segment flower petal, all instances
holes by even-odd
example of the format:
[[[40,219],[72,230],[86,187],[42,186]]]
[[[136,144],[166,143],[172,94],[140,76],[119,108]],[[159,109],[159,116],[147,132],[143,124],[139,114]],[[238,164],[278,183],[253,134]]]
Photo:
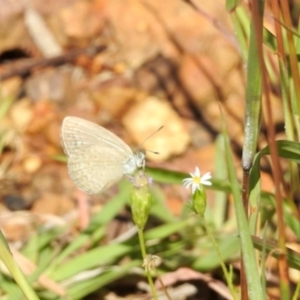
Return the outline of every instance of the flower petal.
[[[200,177],[201,175],[200,170],[197,166],[195,169],[194,176]]]
[[[190,178],[186,178],[182,180],[183,183],[192,181],[192,179]]]
[[[200,190],[200,188],[199,184],[193,184],[192,187],[192,194],[194,194],[199,188]]]
[[[208,172],[206,173],[201,177],[205,180],[208,180],[212,178],[211,174],[212,173]]]
[[[183,185],[188,189],[192,184],[192,182],[190,181],[187,182],[187,180]]]
[[[206,185],[207,185],[211,186],[212,184],[210,181],[210,180],[212,177],[210,173],[210,172],[206,173],[201,177],[201,184]]]

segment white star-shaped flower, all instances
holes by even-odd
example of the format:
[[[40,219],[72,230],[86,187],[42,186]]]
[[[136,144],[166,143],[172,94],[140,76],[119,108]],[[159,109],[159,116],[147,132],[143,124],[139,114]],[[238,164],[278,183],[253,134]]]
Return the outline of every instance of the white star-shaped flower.
[[[201,185],[207,185],[211,186],[213,184],[209,181],[212,177],[210,172],[204,173],[202,177],[198,166],[197,168],[196,166],[195,171],[196,172],[190,173],[191,176],[192,177],[183,179],[183,184],[187,189],[191,187],[193,195],[197,189],[199,190],[201,189]]]

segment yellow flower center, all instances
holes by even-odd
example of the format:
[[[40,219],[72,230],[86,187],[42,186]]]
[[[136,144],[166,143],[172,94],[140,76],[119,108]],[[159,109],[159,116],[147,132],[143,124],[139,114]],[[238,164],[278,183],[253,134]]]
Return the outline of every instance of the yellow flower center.
[[[197,176],[192,178],[193,184],[195,184],[199,185],[200,184],[201,178]]]

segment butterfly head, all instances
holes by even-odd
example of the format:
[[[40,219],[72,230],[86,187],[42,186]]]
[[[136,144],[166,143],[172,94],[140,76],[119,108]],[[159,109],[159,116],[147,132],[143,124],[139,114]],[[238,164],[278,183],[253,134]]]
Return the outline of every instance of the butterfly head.
[[[133,154],[135,158],[137,168],[143,168],[144,170],[145,166],[145,160],[146,156],[145,151],[144,149],[140,149],[136,150]]]
[[[132,174],[137,170],[142,168],[143,170],[145,167],[145,161],[146,155],[145,153],[146,151],[158,154],[158,152],[150,151],[151,150],[146,150],[143,148],[143,144],[156,133],[162,129],[163,127],[162,125],[161,127],[149,136],[144,140],[139,148],[133,152],[132,156],[125,162],[124,167],[124,174]]]
[[[125,162],[124,167],[124,174],[133,174],[137,169],[144,168],[145,166],[145,152],[143,149],[139,149],[135,151],[134,151],[132,156]]]

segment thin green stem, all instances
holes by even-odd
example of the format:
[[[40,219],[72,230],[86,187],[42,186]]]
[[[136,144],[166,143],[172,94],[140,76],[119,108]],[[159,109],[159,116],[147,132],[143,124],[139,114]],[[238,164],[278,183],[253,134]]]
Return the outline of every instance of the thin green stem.
[[[220,262],[221,267],[223,271],[226,281],[232,296],[234,300],[237,300],[236,294],[232,283],[232,278],[225,265],[218,245],[204,217],[203,218],[203,223],[206,230],[208,236],[211,240],[215,249]]]
[[[147,255],[146,253],[146,249],[144,240],[144,236],[143,229],[139,228],[138,229],[138,233],[140,245],[141,252],[142,254],[143,260],[145,260]],[[159,300],[158,299],[154,285],[150,270],[147,268],[145,269],[148,281],[151,291],[152,295],[155,300]]]

